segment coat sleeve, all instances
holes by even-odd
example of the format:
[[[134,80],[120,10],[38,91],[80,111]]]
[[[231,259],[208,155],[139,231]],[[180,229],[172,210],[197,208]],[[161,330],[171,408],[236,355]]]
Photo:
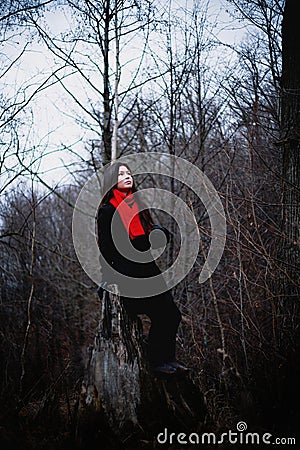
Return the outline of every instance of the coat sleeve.
[[[170,231],[166,228],[157,224],[153,225],[153,226],[151,231],[158,230],[163,231],[164,234],[166,238],[168,244],[170,241],[171,234]],[[161,241],[158,237],[157,242],[155,248],[159,248],[161,245]]]

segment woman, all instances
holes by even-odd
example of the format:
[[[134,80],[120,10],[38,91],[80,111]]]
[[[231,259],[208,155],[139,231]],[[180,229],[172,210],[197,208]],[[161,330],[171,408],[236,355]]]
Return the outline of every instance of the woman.
[[[154,225],[150,211],[141,207],[141,202],[136,200],[132,195],[136,190],[130,169],[125,163],[117,162],[107,168],[104,174],[104,183],[103,190],[105,194],[99,206],[97,217],[98,243],[100,251],[100,259],[103,278],[108,284],[115,283],[120,285],[118,274],[125,275],[129,280],[142,278],[142,282],[149,278],[161,275],[160,270],[153,259],[146,262],[141,262],[127,258],[117,247],[113,236],[117,236],[119,242],[125,242],[129,240],[134,249],[147,253],[154,241],[150,235],[157,228],[163,231],[169,241],[169,232],[165,228]],[[181,314],[174,302],[170,291],[165,289],[160,290],[161,293],[150,296],[138,298],[132,298],[122,295],[122,287],[120,288],[121,297],[125,310],[130,314],[145,314],[152,320],[148,338],[148,357],[151,368],[156,372],[174,374],[177,370],[181,371],[188,370],[175,359],[176,335],[181,318]],[[155,242],[159,248],[159,242]]]

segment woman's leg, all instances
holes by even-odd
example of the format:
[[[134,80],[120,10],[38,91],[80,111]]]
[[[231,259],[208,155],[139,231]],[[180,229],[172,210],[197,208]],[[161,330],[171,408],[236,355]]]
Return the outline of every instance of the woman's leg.
[[[123,298],[123,303],[125,308],[129,314],[145,314],[151,319],[151,327],[149,332],[148,343],[149,344],[148,351],[149,360],[150,364],[156,366],[175,359],[176,347],[176,335],[181,318],[181,314],[173,299],[171,292],[168,291],[164,293],[153,297],[138,299]]]

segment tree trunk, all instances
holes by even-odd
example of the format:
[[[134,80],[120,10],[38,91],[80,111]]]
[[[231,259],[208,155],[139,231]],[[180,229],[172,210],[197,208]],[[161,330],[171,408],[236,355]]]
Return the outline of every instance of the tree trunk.
[[[196,432],[202,430],[202,426],[206,413],[202,396],[189,376],[169,376],[169,378],[158,378],[149,372],[145,356],[146,350],[143,342],[142,323],[140,319],[133,319],[128,316],[122,307],[116,285],[113,294],[105,293],[102,303],[102,313],[93,348],[89,351],[88,362],[78,410],[77,443],[80,449],[102,448],[100,450],[118,448],[139,449],[147,443],[147,448],[154,448],[157,435],[167,426],[170,432]]]
[[[120,68],[120,43],[118,17],[117,0],[115,2],[115,10],[114,14],[115,22],[115,80],[114,103],[114,119],[112,137],[112,141],[111,160],[114,161],[117,159],[118,153],[118,130],[119,124],[118,120],[119,110],[119,94]]]
[[[282,254],[285,267],[285,273],[283,282],[284,288],[285,300],[299,300],[300,292],[299,288],[300,272],[299,266],[300,256],[300,136],[300,39],[298,31],[299,23],[297,12],[298,4],[297,0],[287,0],[285,6],[282,29],[283,39],[282,89],[281,108],[281,126],[282,136],[281,141],[283,145],[283,200],[282,231],[284,236]]]
[[[110,12],[110,0],[106,0],[105,5],[104,33],[103,48],[104,69],[103,74],[103,115],[104,113],[102,134],[104,149],[104,153],[102,157],[103,161],[103,165],[107,164],[111,159],[111,141],[112,137],[111,126],[111,114],[110,93],[109,70],[110,67],[109,62],[109,45],[110,41],[109,36],[109,30],[111,21]]]

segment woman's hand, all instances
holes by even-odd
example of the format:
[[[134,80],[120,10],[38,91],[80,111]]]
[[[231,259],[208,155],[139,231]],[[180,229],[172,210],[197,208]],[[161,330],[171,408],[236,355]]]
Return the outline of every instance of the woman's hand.
[[[108,283],[106,281],[102,281],[102,283],[101,281],[97,289],[97,291],[98,295],[101,300],[103,299],[104,291],[105,291],[105,287],[106,287]]]

